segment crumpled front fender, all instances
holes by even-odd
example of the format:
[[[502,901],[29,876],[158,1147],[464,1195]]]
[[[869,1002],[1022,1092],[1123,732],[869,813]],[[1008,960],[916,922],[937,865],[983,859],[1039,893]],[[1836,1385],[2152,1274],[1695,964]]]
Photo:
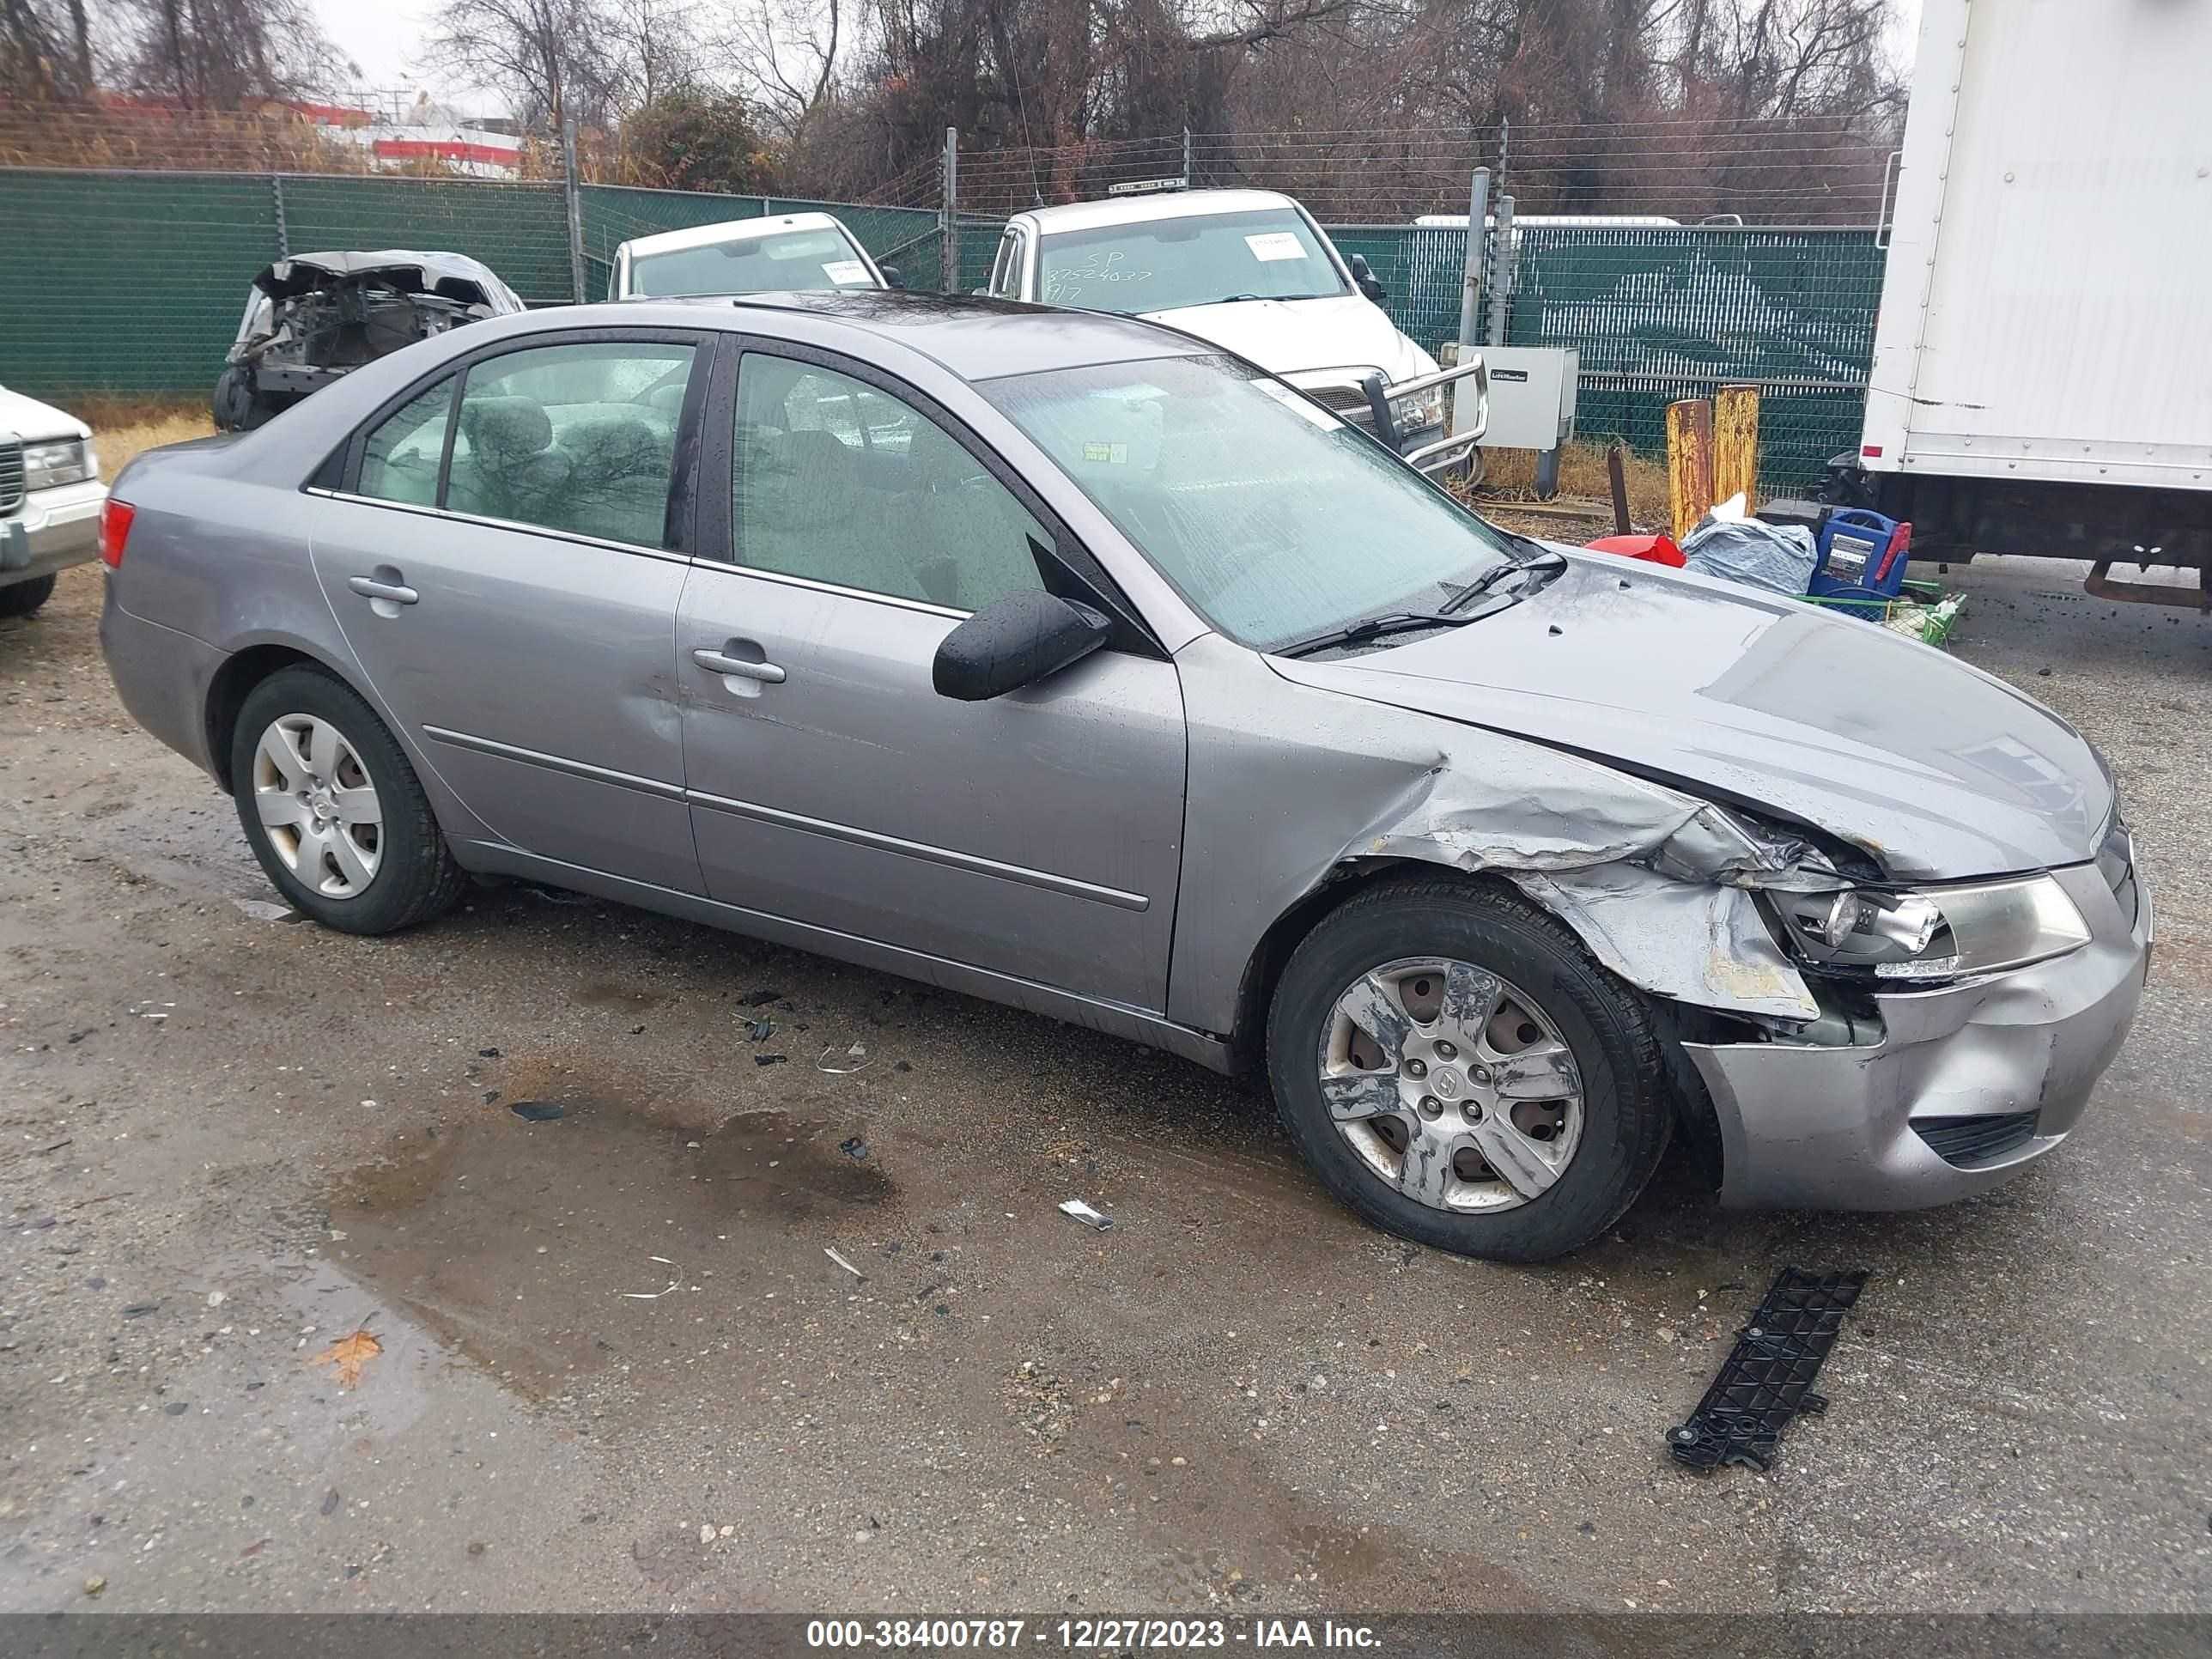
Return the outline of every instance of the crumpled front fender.
[[[1834,881],[1823,859],[1801,846],[1759,842],[1712,804],[1592,761],[1504,735],[1296,684],[1272,672],[1264,659],[1213,635],[1178,652],[1191,734],[1186,844],[1170,997],[1170,1018],[1212,1031],[1234,1030],[1237,994],[1255,945],[1277,919],[1351,867],[1379,860],[1408,860],[1506,879],[1571,927],[1605,967],[1646,992],[1710,1009],[1807,1021],[1820,1012],[1799,973],[1770,934],[1751,889]]]

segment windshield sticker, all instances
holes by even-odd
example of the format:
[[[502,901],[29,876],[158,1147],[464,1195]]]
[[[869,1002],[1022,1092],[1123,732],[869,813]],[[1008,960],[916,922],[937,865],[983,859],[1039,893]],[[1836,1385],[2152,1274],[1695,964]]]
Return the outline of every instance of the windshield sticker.
[[[1296,234],[1285,232],[1247,234],[1243,239],[1255,259],[1263,262],[1303,259],[1309,256]]]
[[[1082,459],[1087,463],[1098,463],[1118,465],[1127,465],[1128,447],[1125,442],[1087,441],[1082,446]]]
[[[821,268],[832,284],[872,286],[872,282],[865,265],[860,260],[845,259],[825,262]]]

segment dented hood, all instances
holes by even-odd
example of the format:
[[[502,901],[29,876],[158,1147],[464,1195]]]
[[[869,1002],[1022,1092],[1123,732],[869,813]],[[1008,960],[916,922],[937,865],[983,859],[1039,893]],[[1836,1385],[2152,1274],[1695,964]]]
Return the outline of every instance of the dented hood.
[[[1277,672],[1296,681],[1578,751],[1722,799],[1765,807],[1856,843],[1900,879],[1963,878],[2081,862],[2092,857],[2114,804],[2109,776],[2089,744],[2051,711],[1992,677],[1861,619],[1833,617],[1802,602],[1592,555],[1571,555],[1568,569],[1527,599],[1470,624],[1341,660],[1270,660]]]

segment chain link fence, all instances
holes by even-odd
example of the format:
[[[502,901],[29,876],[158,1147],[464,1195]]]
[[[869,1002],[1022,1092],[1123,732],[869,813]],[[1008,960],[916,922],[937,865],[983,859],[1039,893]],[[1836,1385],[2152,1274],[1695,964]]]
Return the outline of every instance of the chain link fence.
[[[564,192],[559,184],[356,174],[0,167],[0,221],[9,227],[12,257],[0,266],[0,382],[39,397],[95,393],[202,397],[211,388],[258,268],[290,252],[381,247],[452,250],[483,259],[533,306],[572,301]],[[1620,436],[1644,452],[1662,449],[1666,403],[1747,380],[1763,387],[1764,477],[1774,489],[1809,484],[1829,457],[1856,445],[1884,258],[1868,228],[1522,222],[1490,255],[1510,262],[1503,338],[1514,345],[1575,346],[1582,352],[1578,429],[1586,440]],[[842,204],[588,185],[580,189],[587,299],[605,294],[613,249],[625,239],[720,221],[815,210],[836,213],[874,256],[923,290],[940,286],[944,213],[928,202],[934,169],[902,182],[897,203]],[[1400,329],[1431,352],[1458,333],[1468,232],[1462,223],[1336,222],[1328,228],[1344,254],[1361,254],[1386,287],[1385,306]],[[959,213],[956,289],[985,283],[1004,221],[995,214]],[[1486,295],[1476,337],[1492,331]],[[968,202],[970,165],[963,161],[961,198]]]

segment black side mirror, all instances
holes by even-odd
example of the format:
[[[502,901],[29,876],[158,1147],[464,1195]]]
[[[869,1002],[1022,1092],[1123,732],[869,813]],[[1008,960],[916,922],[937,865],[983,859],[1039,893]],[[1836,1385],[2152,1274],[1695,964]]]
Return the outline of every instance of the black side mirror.
[[[1387,291],[1373,274],[1370,266],[1364,255],[1355,253],[1350,257],[1349,264],[1355,284],[1364,296],[1378,305],[1387,298]]]
[[[906,280],[900,267],[886,264],[878,268],[888,287],[892,289],[903,289],[907,287]]]
[[[963,701],[988,700],[1044,679],[1100,649],[1109,636],[1109,621],[1100,611],[1036,590],[1021,590],[1005,595],[956,627],[941,642],[933,664],[933,684],[938,694]]]

